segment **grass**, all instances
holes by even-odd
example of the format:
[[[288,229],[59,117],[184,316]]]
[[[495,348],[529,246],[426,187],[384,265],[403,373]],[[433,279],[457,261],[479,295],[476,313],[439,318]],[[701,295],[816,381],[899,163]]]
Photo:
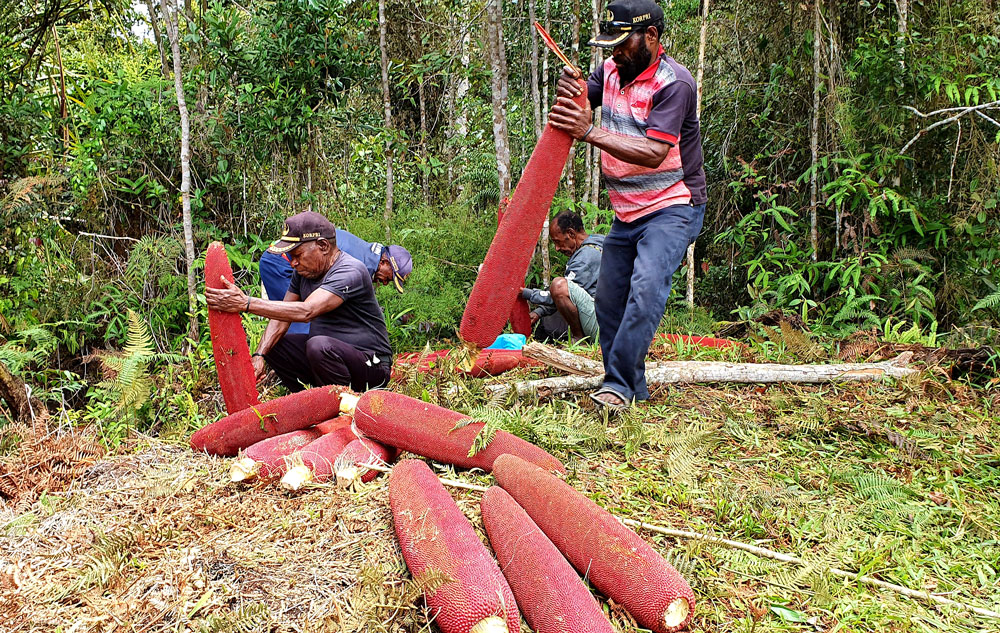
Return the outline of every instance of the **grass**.
[[[931,378],[887,384],[803,387],[794,385],[657,388],[651,400],[618,419],[599,416],[585,398],[546,402],[490,403],[480,381],[460,381],[462,388],[449,400],[446,368],[437,374],[412,376],[395,388],[467,412],[543,445],[566,462],[570,484],[616,515],[751,543],[804,558],[806,566],[783,564],[724,547],[639,532],[687,576],[699,600],[691,630],[758,633],[770,631],[995,632],[1000,624],[953,608],[926,604],[828,575],[830,565],[988,608],[1000,606],[1000,499],[1000,429],[995,392]],[[385,476],[351,491],[324,485],[294,496],[267,485],[233,486],[224,481],[228,460],[210,459],[156,440],[138,438],[122,446],[121,454],[90,468],[67,491],[53,490],[29,506],[0,513],[0,587],[15,586],[11,569],[20,569],[14,603],[21,606],[21,625],[3,630],[54,630],[54,625],[88,621],[83,630],[425,631],[428,615],[400,558],[391,529]],[[710,350],[666,343],[652,350],[659,359],[794,361],[794,352],[766,337],[744,349]],[[477,492],[451,491],[482,536]],[[625,612],[601,598],[601,604],[619,631],[638,631]],[[440,468],[443,475],[487,486],[491,476]]]

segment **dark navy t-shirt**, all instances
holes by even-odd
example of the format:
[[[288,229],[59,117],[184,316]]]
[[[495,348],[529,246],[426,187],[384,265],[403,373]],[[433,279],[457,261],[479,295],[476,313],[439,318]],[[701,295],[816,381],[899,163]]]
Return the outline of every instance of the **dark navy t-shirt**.
[[[343,303],[338,308],[318,316],[311,321],[310,332],[311,336],[330,336],[346,342],[367,353],[376,355],[382,360],[390,360],[392,354],[383,313],[375,297],[372,280],[364,264],[341,250],[332,266],[323,277],[314,280],[303,278],[297,272],[292,273],[289,290],[304,300],[317,289],[321,288],[343,299]]]

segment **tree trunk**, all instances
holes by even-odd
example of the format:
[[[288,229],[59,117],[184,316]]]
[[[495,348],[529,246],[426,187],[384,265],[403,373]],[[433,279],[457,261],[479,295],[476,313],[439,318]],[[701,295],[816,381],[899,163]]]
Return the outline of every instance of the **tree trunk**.
[[[542,108],[540,98],[538,70],[539,72],[539,48],[538,35],[534,25],[536,21],[536,0],[528,0],[528,9],[530,26],[529,30],[531,39],[530,75],[531,79],[531,98],[533,106],[533,116],[535,136],[536,139],[540,138],[543,129],[542,116]]]
[[[506,61],[502,17],[502,0],[488,0],[486,7],[488,34],[488,45],[491,62],[492,105],[493,115],[493,133],[495,144],[500,195],[501,200],[509,197],[511,186],[511,171],[507,124],[507,108],[508,94]]]
[[[896,0],[896,4],[898,15],[897,57],[901,70],[905,70],[905,42],[908,32],[908,17],[910,0]]]
[[[522,353],[525,357],[537,360],[564,372],[577,375],[602,375],[604,370],[602,363],[558,348],[535,341],[523,346]]]
[[[393,213],[393,194],[394,190],[393,171],[393,159],[392,116],[389,77],[389,62],[387,44],[386,0],[379,0],[378,9],[379,39],[381,55],[381,77],[386,139],[385,145],[386,167],[386,193],[384,217],[386,244],[391,241],[390,221]]]
[[[818,195],[818,180],[817,176],[818,164],[818,145],[820,94],[820,53],[822,40],[821,35],[821,0],[814,0],[813,51],[813,95],[810,140],[811,156],[810,199],[810,239],[812,250],[811,256],[813,261],[818,261],[818,211],[817,207]]]
[[[707,26],[710,7],[710,0],[703,0],[698,59],[696,74],[697,93],[696,100],[696,112],[700,121],[702,101],[705,60],[705,53],[707,45]],[[687,250],[687,279],[686,300],[689,306],[694,309],[695,257],[695,243],[691,243]]]
[[[197,290],[194,267],[195,253],[190,198],[190,128],[187,107],[184,92],[177,18],[172,15],[166,0],[159,0],[170,43],[173,62],[174,82],[180,121],[181,146],[180,157],[182,179],[180,188],[182,203],[182,214],[187,272],[188,297],[190,322],[188,337],[195,345],[198,341]]]
[[[67,122],[67,102],[65,84],[65,76],[63,63],[61,55],[61,49],[57,32],[55,25],[51,27],[59,71],[59,93],[60,115],[62,122],[62,144],[64,155],[69,141],[69,132]]]
[[[161,36],[152,0],[146,0],[146,4],[150,19],[150,23],[155,43],[157,47],[161,62],[161,73],[164,78],[169,78],[169,67],[165,51],[162,43]]]
[[[579,67],[579,41],[581,24],[580,15],[580,5],[579,0],[573,0],[572,8],[573,12],[571,31],[571,42],[570,59],[574,66]],[[565,169],[567,194],[570,200],[576,202],[576,191],[575,154],[576,142],[570,148]]]
[[[427,123],[425,93],[425,81],[422,75],[418,85],[418,93],[420,124],[420,150],[422,163],[424,167],[421,180],[423,199],[425,206],[430,206],[430,201],[429,184],[430,180],[430,167],[428,159],[427,138]]]
[[[547,51],[542,55],[541,78],[540,76],[541,83],[543,110],[543,119],[547,119],[547,114],[552,105],[549,100],[549,55]],[[545,0],[544,29],[551,34],[551,0]]]
[[[907,352],[894,359],[877,363],[866,363],[818,365],[793,365],[736,363],[698,361],[679,361],[659,363],[653,368],[647,368],[646,378],[648,385],[709,383],[788,383],[811,384],[842,382],[865,382],[879,380],[889,377],[900,378],[918,374],[919,370],[907,367],[913,353]],[[602,384],[603,374],[596,375],[569,376],[494,385],[487,388],[491,393],[508,393],[513,390],[519,396],[537,395],[543,397],[571,391],[595,389]]]
[[[464,141],[468,134],[468,121],[465,101],[470,85],[467,73],[471,61],[469,51],[471,40],[470,29],[463,19],[463,30],[460,45],[461,49],[460,58],[462,70],[456,83],[453,109],[455,113],[454,126],[455,135],[460,139],[460,144],[464,145]],[[460,198],[465,193],[465,185],[463,180],[459,178],[457,194]],[[468,18],[467,12],[463,17]]]

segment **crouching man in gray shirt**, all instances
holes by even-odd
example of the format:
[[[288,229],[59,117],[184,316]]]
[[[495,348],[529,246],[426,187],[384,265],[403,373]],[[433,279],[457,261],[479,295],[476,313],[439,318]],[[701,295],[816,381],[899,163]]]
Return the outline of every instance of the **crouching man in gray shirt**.
[[[392,355],[383,313],[375,297],[372,279],[364,264],[337,247],[335,226],[319,213],[303,212],[286,220],[284,234],[268,249],[274,253],[286,253],[293,271],[287,292],[282,301],[272,301],[248,296],[229,282],[224,289],[205,288],[209,308],[230,312],[248,312],[271,319],[252,358],[258,381],[264,376],[266,362],[291,392],[300,391],[304,386],[345,385],[358,392],[385,385],[391,374]],[[308,334],[287,334],[290,322],[312,322]]]
[[[598,234],[588,234],[579,215],[570,211],[562,211],[550,221],[549,236],[557,251],[568,256],[565,276],[553,279],[548,290],[522,288],[522,297],[537,306],[531,313],[532,324],[536,324],[536,334],[541,338],[558,338],[565,335],[565,323],[575,341],[587,337],[592,341],[598,341],[598,329],[594,305],[594,295],[597,285],[605,236]]]

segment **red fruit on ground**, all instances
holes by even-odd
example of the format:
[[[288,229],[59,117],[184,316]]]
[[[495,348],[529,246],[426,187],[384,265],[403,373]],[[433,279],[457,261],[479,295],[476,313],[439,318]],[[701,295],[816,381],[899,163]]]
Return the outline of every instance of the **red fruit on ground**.
[[[195,450],[221,456],[235,456],[239,451],[267,438],[312,426],[322,421],[331,419],[339,414],[340,396],[345,388],[337,386],[324,386],[301,391],[245,409],[204,427],[191,436],[190,445]]]
[[[603,594],[625,608],[641,626],[659,633],[670,633],[684,627],[691,619],[695,604],[693,592],[684,578],[658,553],[638,535],[620,522],[611,514],[561,480],[538,467],[512,455],[502,455],[495,461],[493,473],[497,481],[517,502],[573,566]]]
[[[478,434],[485,425],[481,422],[472,422],[468,416],[400,394],[373,389],[360,396],[354,411],[355,426],[360,433],[379,442],[441,462],[467,468],[479,468],[491,472],[495,458],[505,453],[511,453],[549,470],[566,471],[560,461],[541,448],[505,431],[498,430],[488,446],[470,457],[469,453]]]
[[[389,478],[389,500],[396,533],[404,559],[413,577],[419,581],[436,578],[445,582],[424,591],[426,601],[442,633],[519,633],[520,617],[513,594],[497,564],[479,538],[473,527],[426,463],[418,460],[404,460],[394,467]]]
[[[519,608],[533,631],[540,633],[614,633],[614,629],[587,587],[570,564],[513,498],[500,487],[493,486],[483,496],[480,503],[484,525],[501,569],[513,592]]]

